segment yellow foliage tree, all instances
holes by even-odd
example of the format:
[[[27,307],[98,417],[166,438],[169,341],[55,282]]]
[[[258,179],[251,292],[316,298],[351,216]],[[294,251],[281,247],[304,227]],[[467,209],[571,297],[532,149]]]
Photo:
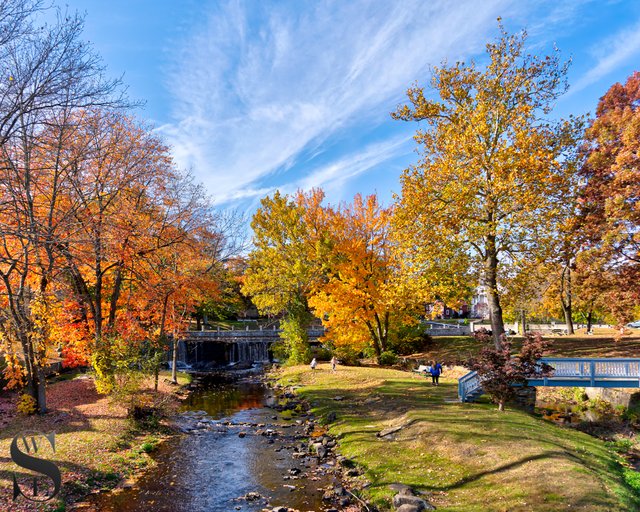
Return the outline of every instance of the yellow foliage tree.
[[[523,258],[538,259],[553,229],[554,220],[562,209],[562,193],[567,184],[564,156],[574,145],[579,123],[573,120],[551,123],[546,118],[555,100],[565,89],[566,65],[561,64],[557,55],[541,58],[524,53],[525,33],[509,35],[502,28],[502,37],[496,42],[487,44],[488,64],[482,71],[474,62],[434,68],[431,86],[441,98],[430,100],[421,86],[408,89],[409,104],[401,106],[391,115],[395,119],[426,122],[427,128],[416,131],[415,140],[421,146],[422,158],[418,165],[407,169],[401,177],[402,193],[399,199],[395,222],[411,279],[418,275],[428,284],[440,282],[447,295],[454,295],[468,280],[468,268],[486,285],[494,342],[499,347],[504,328],[500,286],[504,268]]]
[[[324,194],[321,190],[315,189],[306,194],[299,192],[292,198],[276,192],[274,196],[262,199],[261,206],[253,216],[252,225],[254,233],[254,250],[250,253],[242,291],[251,297],[260,313],[285,316],[281,324],[283,330],[282,337],[285,344],[287,355],[292,362],[305,362],[310,358],[306,329],[311,319],[307,301],[316,280],[321,277],[320,257],[327,240],[324,212],[321,206]]]

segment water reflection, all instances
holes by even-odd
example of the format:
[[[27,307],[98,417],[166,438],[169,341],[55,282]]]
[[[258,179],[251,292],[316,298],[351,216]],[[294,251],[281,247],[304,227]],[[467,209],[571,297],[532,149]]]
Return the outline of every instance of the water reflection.
[[[332,476],[314,473],[313,478],[289,480],[283,478],[294,467],[309,473],[315,472],[315,459],[292,459],[292,446],[300,443],[298,426],[289,422],[272,420],[275,411],[263,407],[271,392],[261,384],[241,382],[233,385],[225,385],[199,392],[191,396],[185,406],[186,410],[204,410],[214,419],[236,423],[260,423],[271,424],[283,434],[274,439],[255,434],[256,426],[230,427],[226,433],[211,431],[184,436],[167,444],[155,455],[159,465],[140,480],[136,488],[99,498],[97,506],[101,512],[145,512],[149,511],[168,512],[188,511],[227,512],[235,510],[257,512],[268,506],[282,505],[304,510],[322,510],[322,488],[332,484]],[[252,491],[266,497],[255,501],[237,500]],[[249,433],[243,439],[238,436],[239,429]],[[293,492],[288,485],[296,486]]]

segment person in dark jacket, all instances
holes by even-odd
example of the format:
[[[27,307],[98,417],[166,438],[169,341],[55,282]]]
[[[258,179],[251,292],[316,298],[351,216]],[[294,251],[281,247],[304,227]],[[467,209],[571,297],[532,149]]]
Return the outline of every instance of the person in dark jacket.
[[[442,366],[439,362],[435,361],[431,362],[431,367],[430,371],[432,378],[432,384],[436,386],[440,385],[439,384],[439,377],[442,372]]]

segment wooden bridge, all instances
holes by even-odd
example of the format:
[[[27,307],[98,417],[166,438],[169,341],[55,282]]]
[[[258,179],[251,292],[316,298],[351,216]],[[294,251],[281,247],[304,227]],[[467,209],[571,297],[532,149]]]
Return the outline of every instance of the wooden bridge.
[[[640,359],[618,358],[602,358],[598,359],[584,358],[544,358],[539,361],[548,365],[553,369],[548,376],[533,376],[526,381],[529,386],[575,387],[630,388],[640,388]],[[460,401],[465,402],[473,401],[483,394],[482,382],[477,373],[473,371],[460,378],[458,385],[458,393]]]

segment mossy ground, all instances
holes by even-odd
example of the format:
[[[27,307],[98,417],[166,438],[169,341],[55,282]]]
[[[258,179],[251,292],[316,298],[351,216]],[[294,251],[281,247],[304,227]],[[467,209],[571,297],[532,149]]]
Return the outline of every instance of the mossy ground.
[[[335,410],[338,419],[330,427],[330,432],[339,439],[340,452],[363,468],[371,485],[364,491],[367,498],[384,508],[394,493],[388,486],[394,483],[408,484],[417,490],[433,493],[431,501],[442,511],[542,511],[575,510],[587,511],[640,510],[640,500],[631,486],[625,482],[625,470],[615,452],[602,441],[572,429],[560,427],[513,408],[502,414],[491,403],[461,404],[456,401],[457,380],[444,376],[439,387],[434,387],[423,377],[395,370],[372,367],[341,367],[333,374],[327,364],[314,371],[302,366],[284,368],[278,376],[282,384],[301,386],[297,391],[309,401],[319,417]],[[398,433],[382,438],[376,436],[382,429],[397,425],[405,426]],[[345,398],[339,401],[333,400],[337,395]]]

